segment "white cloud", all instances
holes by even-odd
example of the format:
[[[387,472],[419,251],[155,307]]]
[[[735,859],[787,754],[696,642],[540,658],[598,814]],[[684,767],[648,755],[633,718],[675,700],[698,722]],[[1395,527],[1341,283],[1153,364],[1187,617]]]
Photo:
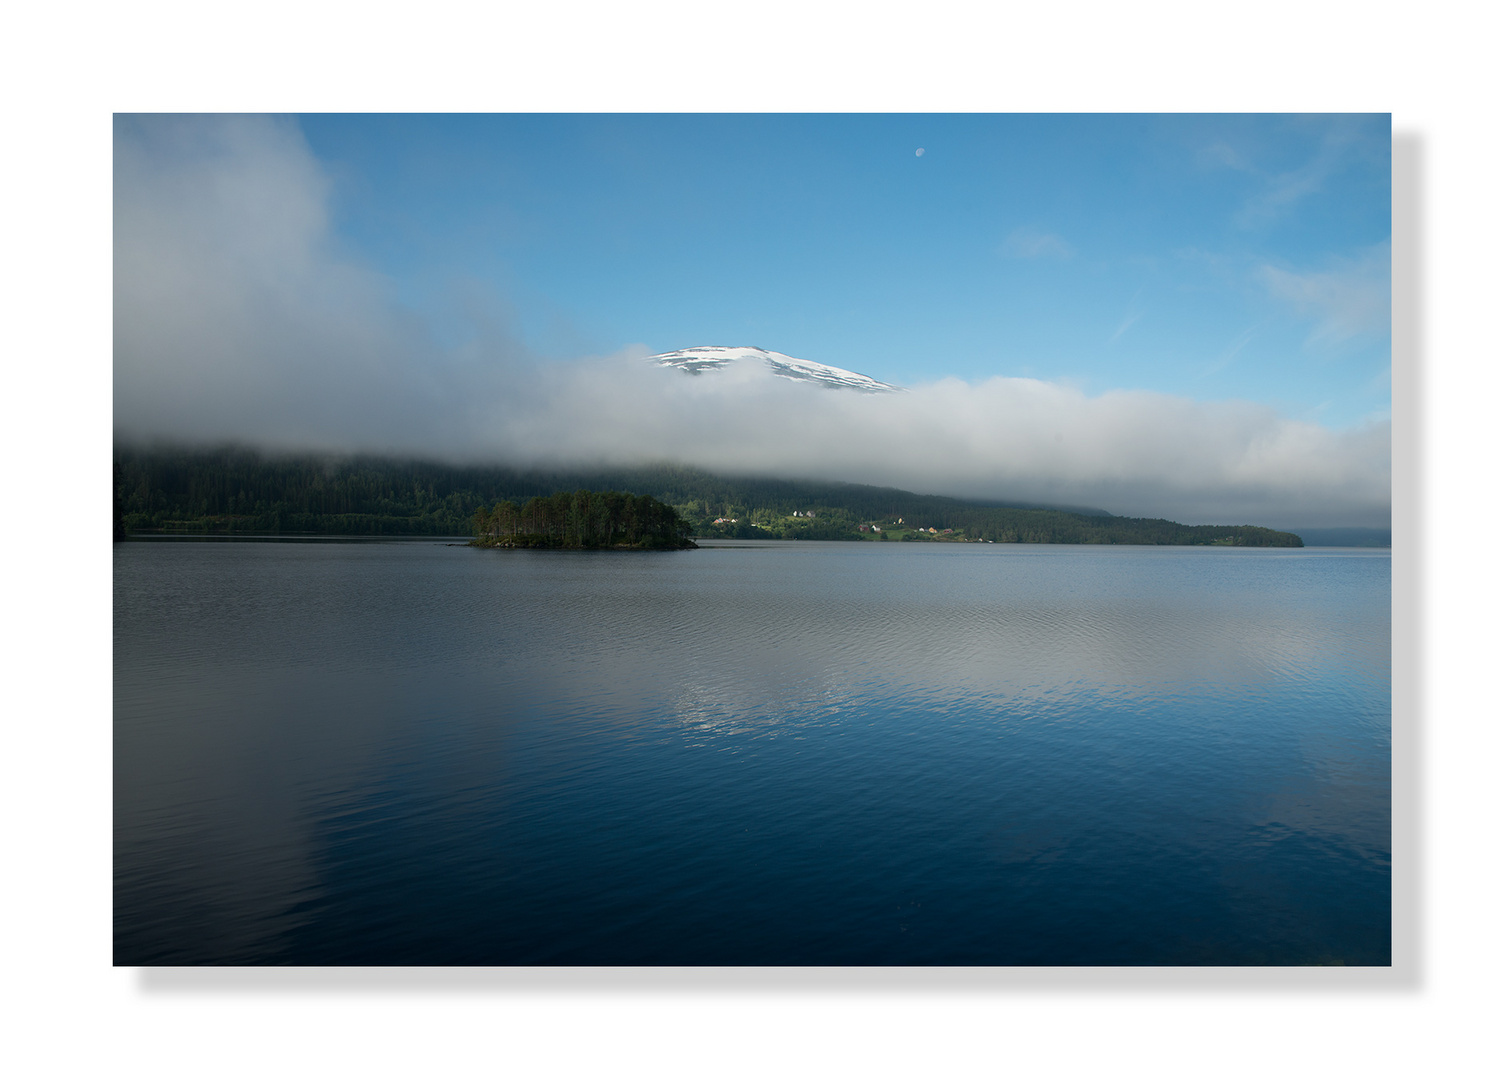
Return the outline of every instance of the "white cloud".
[[[1333,260],[1325,269],[1299,272],[1266,265],[1257,270],[1258,277],[1272,295],[1290,303],[1300,312],[1317,320],[1311,339],[1314,343],[1339,343],[1361,335],[1389,334],[1391,310],[1391,261],[1389,242],[1361,252],[1357,257]]]
[[[1202,147],[1195,156],[1202,164],[1229,168],[1242,171],[1253,171],[1246,157],[1226,142],[1219,141]]]
[[[1250,327],[1244,331],[1216,358],[1201,372],[1201,377],[1206,377],[1221,371],[1232,363],[1254,339],[1256,327]]]
[[[497,328],[482,327],[475,344],[459,349],[440,348],[421,321],[392,301],[389,282],[338,253],[331,241],[327,207],[328,183],[294,123],[257,117],[153,117],[117,120],[115,145],[114,354],[116,432],[204,440],[232,438],[272,445],[396,447],[444,445],[459,416],[526,380],[521,349]]]
[[[1231,523],[1380,524],[1389,520],[1389,421],[1336,432],[1245,402],[1204,403],[1167,395],[1122,390],[1091,397],[1076,388],[1032,379],[940,380],[899,395],[859,395],[787,382],[753,367],[693,377],[642,362],[646,347],[562,364],[536,364],[502,326],[479,326],[463,348],[444,347],[393,300],[382,277],[338,254],[329,235],[326,181],[294,125],[264,119],[155,119],[118,122],[115,152],[115,424],[120,437],[249,443],[269,448],[389,452],[520,464],[677,461],[730,472],[848,480],[965,496],[1096,505],[1118,513]],[[1277,274],[1272,289],[1296,288]]]
[[[1110,344],[1121,337],[1141,319],[1143,312],[1140,301],[1144,291],[1142,288],[1137,291],[1126,312],[1124,317],[1106,341]]]
[[[1389,421],[1342,432],[1283,418],[1269,409],[1244,402],[1203,403],[1168,395],[1123,390],[1092,397],[1075,388],[1031,379],[999,378],[973,384],[951,379],[914,387],[908,394],[871,396],[825,391],[766,377],[756,367],[694,377],[642,363],[631,354],[552,368],[539,396],[493,429],[492,448],[509,457],[530,453],[556,460],[682,460],[720,471],[841,479],[983,498],[1010,498],[1097,505],[1118,513],[1228,522],[1376,522],[1389,520]]]
[[[1034,228],[1020,228],[1013,231],[1005,241],[1003,247],[1004,253],[1012,257],[1028,259],[1047,258],[1062,260],[1069,259],[1075,254],[1075,250],[1071,245],[1058,235]]]
[[[1339,122],[1328,129],[1313,157],[1298,167],[1264,177],[1263,187],[1244,203],[1234,218],[1237,225],[1246,228],[1255,228],[1270,224],[1284,216],[1303,200],[1323,190],[1330,175],[1340,167],[1355,140],[1355,133],[1346,124]],[[1202,155],[1205,160],[1212,160],[1231,168],[1258,174],[1259,170],[1230,148],[1221,145],[1207,148]]]
[[[1321,190],[1333,163],[1326,157],[1321,155],[1301,168],[1272,177],[1260,192],[1245,203],[1236,216],[1237,224],[1249,228],[1266,224],[1282,216],[1300,200]]]

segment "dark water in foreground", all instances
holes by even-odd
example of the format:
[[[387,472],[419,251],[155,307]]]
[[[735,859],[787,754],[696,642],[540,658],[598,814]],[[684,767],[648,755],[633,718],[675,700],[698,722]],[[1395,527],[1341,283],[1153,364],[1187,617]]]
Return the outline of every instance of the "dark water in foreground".
[[[115,545],[115,961],[119,964],[1389,964],[1390,955],[1390,563],[1388,551],[787,543],[656,554],[487,551],[414,543],[128,543]]]

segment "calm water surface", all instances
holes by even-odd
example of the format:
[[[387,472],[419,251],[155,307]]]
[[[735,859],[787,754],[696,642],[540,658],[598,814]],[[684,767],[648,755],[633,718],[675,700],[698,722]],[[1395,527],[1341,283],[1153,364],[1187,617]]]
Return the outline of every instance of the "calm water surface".
[[[379,543],[125,543],[114,546],[115,962],[119,964],[1385,964],[1390,963],[1390,563],[1388,551],[799,543],[729,544],[670,554],[489,551],[410,541]]]

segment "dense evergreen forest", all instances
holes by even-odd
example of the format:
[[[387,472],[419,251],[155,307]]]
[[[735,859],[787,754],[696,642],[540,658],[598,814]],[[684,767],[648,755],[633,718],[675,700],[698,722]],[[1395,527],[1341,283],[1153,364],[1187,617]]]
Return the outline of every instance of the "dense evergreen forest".
[[[720,477],[695,469],[675,466],[558,471],[451,465],[368,457],[273,456],[240,449],[199,450],[117,446],[114,465],[115,533],[253,533],[439,536],[475,535],[477,510],[490,514],[498,503],[513,502],[522,510],[531,499],[585,491],[650,496],[674,510],[698,537],[929,542],[998,542],[1282,546],[1302,546],[1300,537],[1255,526],[1188,526],[1165,520],[1115,517],[1099,510],[992,504],[845,483]]]
[[[531,498],[522,506],[507,499],[490,508],[477,510],[473,520],[477,546],[588,549],[604,548],[677,549],[696,547],[689,537],[693,527],[671,507],[647,495],[581,490]]]

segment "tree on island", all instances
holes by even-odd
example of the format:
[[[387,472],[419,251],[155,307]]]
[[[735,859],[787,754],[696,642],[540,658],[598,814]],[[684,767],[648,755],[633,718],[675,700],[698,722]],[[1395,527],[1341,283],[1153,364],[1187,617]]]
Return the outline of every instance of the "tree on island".
[[[668,550],[696,547],[690,536],[692,528],[673,508],[649,496],[633,495],[614,491],[598,492],[582,490],[533,497],[521,506],[510,500],[499,501],[489,510],[482,508],[474,515],[475,546],[580,549],[622,548]]]

